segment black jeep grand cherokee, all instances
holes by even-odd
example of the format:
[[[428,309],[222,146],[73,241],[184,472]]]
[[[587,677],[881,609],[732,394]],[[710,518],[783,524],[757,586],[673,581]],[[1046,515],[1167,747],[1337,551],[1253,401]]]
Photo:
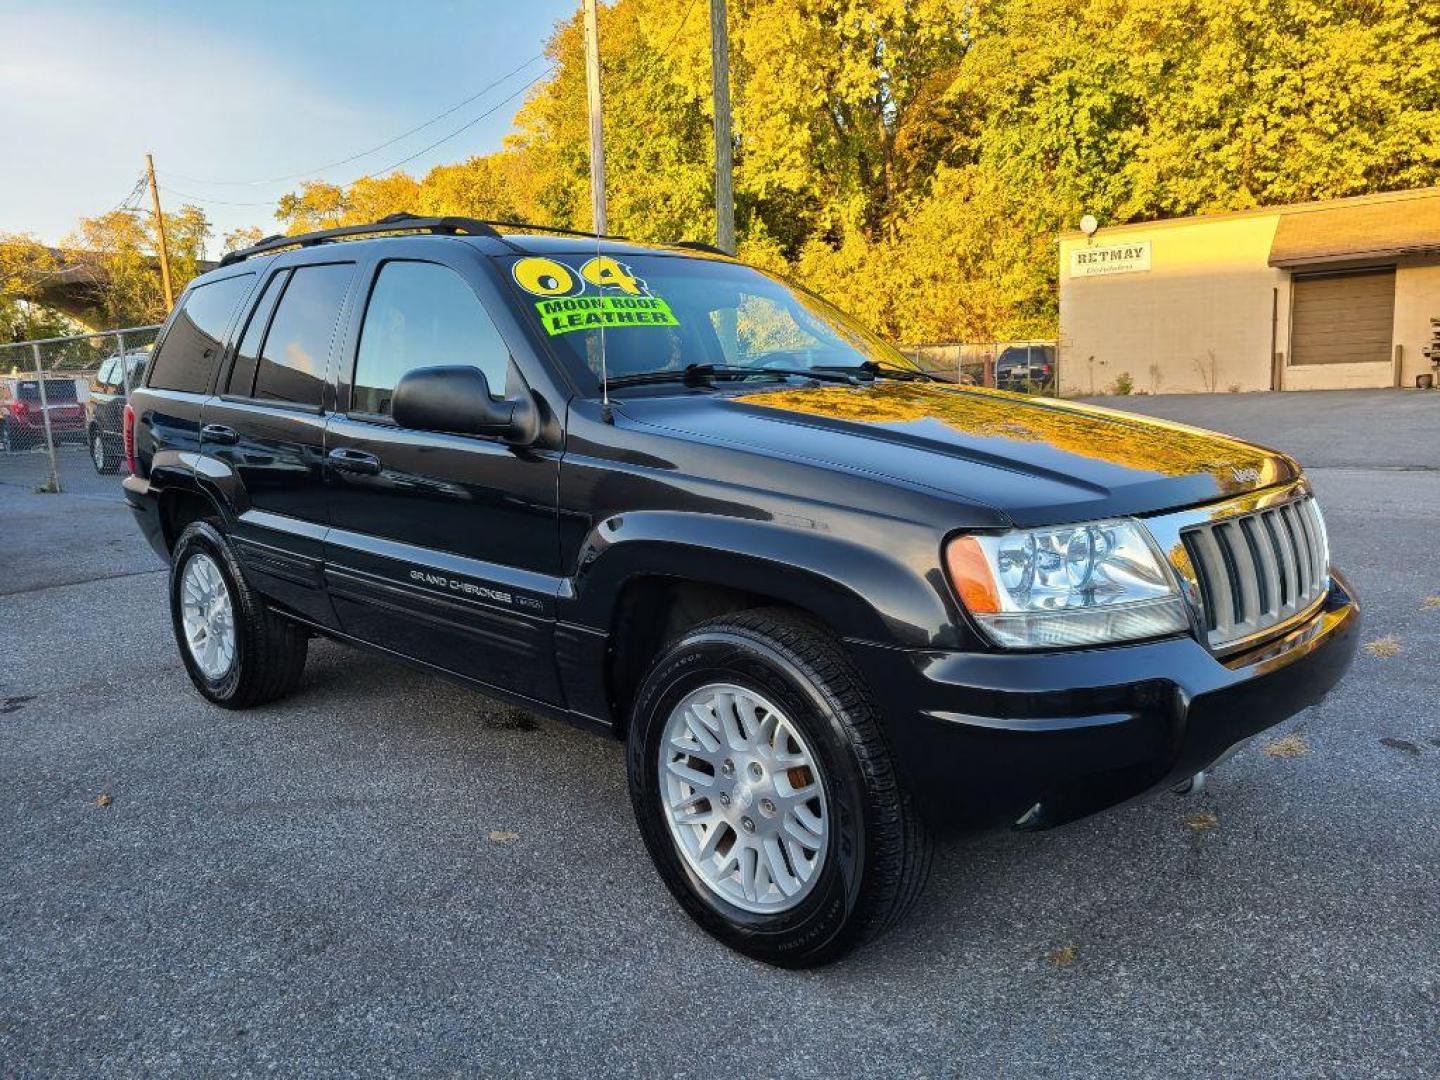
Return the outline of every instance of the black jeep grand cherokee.
[[[890,926],[918,894],[936,832],[997,826],[1050,827],[1145,792],[1180,785],[1243,740],[1321,699],[1350,664],[1360,624],[1354,593],[1330,566],[1324,523],[1299,466],[1279,453],[1184,427],[1071,404],[938,384],[818,297],[699,247],[657,247],[465,220],[398,217],[371,226],[272,240],[235,255],[191,285],[169,321],[126,421],[127,497],[151,543],[171,562],[170,605],[180,653],[199,692],[229,709],[272,701],[297,687],[311,634],[323,634],[471,682],[498,697],[624,738],[638,826],[670,891],[705,929],[747,954],[792,967],[823,962]]]

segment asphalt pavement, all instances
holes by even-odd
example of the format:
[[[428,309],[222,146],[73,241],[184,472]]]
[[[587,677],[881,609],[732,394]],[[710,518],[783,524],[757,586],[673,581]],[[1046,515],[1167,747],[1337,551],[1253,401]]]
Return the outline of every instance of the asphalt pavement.
[[[1440,393],[1150,397],[1108,402],[1240,433],[1294,452],[1312,468],[1337,557],[1365,601],[1367,651],[1332,698],[1274,731],[1279,747],[1247,749],[1212,775],[1202,795],[1141,801],[1051,833],[997,836],[942,848],[927,896],[897,932],[839,964],[816,972],[779,972],[731,954],[691,925],[659,883],[631,819],[619,744],[503,708],[464,688],[317,641],[299,694],[280,704],[236,715],[208,705],[190,689],[168,629],[162,567],[140,540],[112,478],[94,477],[83,454],[66,452],[62,495],[33,494],[44,464],[36,455],[0,460],[0,1076],[382,1075],[1432,1077],[1440,1073],[1440,667],[1440,573]]]

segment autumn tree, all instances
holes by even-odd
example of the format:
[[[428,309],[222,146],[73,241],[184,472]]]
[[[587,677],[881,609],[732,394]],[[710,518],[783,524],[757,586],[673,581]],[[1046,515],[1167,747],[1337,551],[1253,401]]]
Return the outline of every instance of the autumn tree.
[[[167,313],[159,267],[159,243],[152,216],[114,211],[92,218],[82,218],[78,230],[63,243],[64,262],[82,274],[82,290],[98,324],[107,327],[123,327],[162,321]],[[167,246],[170,258],[172,285],[177,295],[200,270],[210,232],[209,221],[198,207],[185,206],[165,216]]]
[[[345,199],[345,189],[338,185],[319,181],[304,181],[298,192],[285,193],[278,201],[275,218],[283,224],[285,233],[293,234],[337,227],[344,222],[348,209]]]
[[[737,221],[741,256],[799,278],[899,341],[1053,335],[1057,318],[1055,234],[1087,212],[1113,223],[1420,186],[1440,182],[1440,6],[1429,0],[953,0],[747,0],[730,6]],[[644,240],[704,239],[714,236],[708,19],[695,0],[619,0],[599,8],[610,230]],[[310,182],[281,200],[277,217],[292,231],[370,220],[396,210],[523,219],[582,228],[590,225],[589,156],[582,32],[578,16],[558,24],[547,49],[556,70],[530,94],[504,151],[437,168],[418,181],[399,173],[340,186]]]
[[[251,226],[234,229],[223,234],[221,242],[221,253],[226,254],[258,244],[267,234],[259,227]]]
[[[45,307],[43,303],[44,288],[59,268],[59,262],[52,251],[31,236],[0,234],[0,343],[63,335],[71,331],[69,320]],[[7,366],[16,359],[10,355],[6,360]]]

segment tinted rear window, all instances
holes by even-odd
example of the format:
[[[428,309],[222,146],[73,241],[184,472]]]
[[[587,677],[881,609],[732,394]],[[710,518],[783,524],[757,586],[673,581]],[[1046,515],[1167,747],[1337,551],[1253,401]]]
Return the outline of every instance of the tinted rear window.
[[[47,403],[54,403],[60,401],[75,401],[77,397],[77,390],[75,381],[71,379],[46,379],[45,390]],[[39,385],[36,380],[21,381],[17,387],[17,396],[23,401],[39,403],[40,399]]]
[[[156,355],[147,384],[152,388],[199,393],[209,392],[221,357],[224,333],[238,304],[253,283],[254,274],[243,274],[193,288],[186,296]]]

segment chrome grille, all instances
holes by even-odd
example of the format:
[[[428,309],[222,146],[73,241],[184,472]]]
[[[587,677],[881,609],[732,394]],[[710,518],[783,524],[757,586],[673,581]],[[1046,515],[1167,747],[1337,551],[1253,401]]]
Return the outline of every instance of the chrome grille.
[[[1314,498],[1307,494],[1288,502],[1206,521],[1181,531],[1180,536],[1189,559],[1209,644],[1215,650],[1229,649],[1255,638],[1311,609],[1328,588],[1328,545],[1324,523]]]

